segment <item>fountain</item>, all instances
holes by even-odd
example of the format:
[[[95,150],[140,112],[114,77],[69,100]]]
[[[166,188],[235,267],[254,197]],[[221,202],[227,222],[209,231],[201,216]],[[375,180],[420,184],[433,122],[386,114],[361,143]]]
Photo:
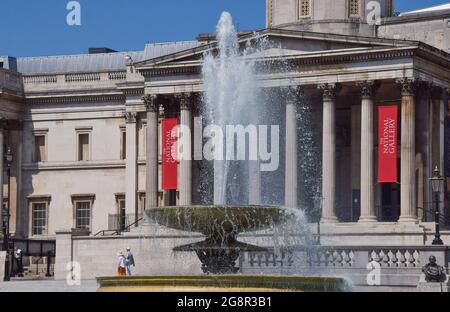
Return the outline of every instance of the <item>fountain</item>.
[[[200,233],[206,237],[203,241],[175,247],[173,252],[195,252],[199,258],[204,276],[184,276],[113,278],[98,278],[103,289],[125,286],[133,288],[138,285],[138,289],[178,291],[183,289],[204,291],[208,289],[217,290],[238,288],[242,290],[323,291],[341,291],[347,288],[343,279],[294,276],[245,276],[236,274],[240,269],[235,266],[241,252],[265,252],[266,248],[238,241],[237,236],[242,233],[248,233],[273,229],[297,217],[293,210],[271,205],[252,205],[253,200],[261,202],[260,194],[249,194],[255,191],[251,185],[252,179],[261,179],[261,175],[251,176],[258,161],[250,160],[243,161],[213,160],[212,172],[207,172],[204,178],[204,184],[214,186],[213,205],[162,207],[153,208],[145,212],[147,219],[164,227],[182,231]],[[244,57],[259,48],[248,45],[242,54],[230,13],[223,12],[217,28],[218,50],[216,55],[213,51],[204,56],[203,73],[205,89],[203,114],[209,122],[224,128],[228,125],[245,124],[257,124],[266,113],[262,111],[260,91],[256,86],[256,77],[254,60]],[[264,50],[266,43],[260,43],[259,49]],[[224,139],[224,144],[228,146],[226,141],[235,137]]]
[[[196,206],[156,208],[145,212],[151,220],[161,225],[178,230],[203,233],[206,237],[206,240],[199,242],[174,248],[174,252],[196,252],[202,264],[202,269],[204,273],[213,274],[223,274],[236,273],[239,269],[235,267],[235,263],[241,251],[265,251],[265,248],[239,242],[236,237],[239,233],[266,229],[273,225],[283,222],[289,216],[286,212],[277,207],[247,206]]]

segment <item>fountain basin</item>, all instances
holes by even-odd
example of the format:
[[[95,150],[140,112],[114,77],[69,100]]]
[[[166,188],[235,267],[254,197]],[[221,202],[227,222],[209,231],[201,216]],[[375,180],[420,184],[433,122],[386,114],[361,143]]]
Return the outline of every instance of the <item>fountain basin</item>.
[[[267,229],[275,224],[283,223],[289,215],[283,208],[272,206],[237,206],[215,205],[213,206],[185,206],[163,207],[153,208],[145,211],[147,217],[161,225],[174,229],[192,232],[198,232],[210,237],[224,232],[237,234],[243,232],[248,232]]]
[[[97,278],[100,292],[343,292],[351,290],[344,278],[326,277],[283,276],[260,275],[256,276],[244,275],[223,275],[219,276],[211,275],[205,276],[164,276],[142,277],[105,277]]]
[[[240,270],[235,265],[241,251],[264,251],[264,248],[239,242],[237,241],[236,236],[242,232],[249,232],[259,230],[263,230],[285,221],[289,216],[286,210],[278,207],[270,206],[237,206],[215,205],[213,206],[181,206],[153,208],[145,211],[147,218],[163,226],[178,230],[203,233],[206,237],[204,241],[182,246],[175,247],[173,251],[195,252],[202,264],[202,269],[204,273],[211,274],[229,274],[236,273]]]

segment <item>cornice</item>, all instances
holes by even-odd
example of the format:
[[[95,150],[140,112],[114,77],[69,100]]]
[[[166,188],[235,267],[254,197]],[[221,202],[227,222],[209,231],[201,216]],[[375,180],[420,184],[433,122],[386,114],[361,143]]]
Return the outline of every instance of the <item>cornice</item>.
[[[325,51],[307,55],[298,55],[290,57],[276,57],[264,58],[257,60],[260,73],[273,72],[277,72],[278,65],[282,62],[285,65],[287,61],[290,65],[297,66],[311,66],[337,64],[378,60],[404,58],[413,57],[417,54],[418,46],[411,46],[393,49],[385,48],[374,50],[342,51],[337,52],[329,51]],[[171,65],[166,67],[156,66],[153,68],[142,68],[140,71],[144,77],[171,76],[182,74],[201,74],[201,62],[188,66],[182,66],[178,67]]]
[[[74,103],[84,103],[89,102],[87,103],[100,102],[112,102],[110,101],[119,102],[125,102],[126,98],[124,94],[116,94],[112,95],[98,95],[78,96],[72,95],[74,96],[65,96],[45,97],[27,98],[26,101],[27,104],[53,104]]]

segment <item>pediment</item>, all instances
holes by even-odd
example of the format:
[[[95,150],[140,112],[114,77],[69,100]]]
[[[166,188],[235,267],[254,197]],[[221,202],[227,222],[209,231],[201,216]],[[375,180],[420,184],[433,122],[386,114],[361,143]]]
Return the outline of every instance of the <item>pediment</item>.
[[[409,46],[412,42],[408,41],[376,38],[306,32],[300,31],[280,29],[267,29],[254,33],[248,33],[240,36],[240,43],[243,48],[249,40],[261,39],[265,39],[271,43],[267,49],[258,51],[248,56],[268,58],[266,57],[277,57],[336,51],[354,51],[360,49],[375,49],[380,48]],[[162,66],[193,66],[201,61],[205,53],[215,53],[217,50],[217,42],[206,43],[197,47],[168,55],[135,63],[136,68],[141,71]]]

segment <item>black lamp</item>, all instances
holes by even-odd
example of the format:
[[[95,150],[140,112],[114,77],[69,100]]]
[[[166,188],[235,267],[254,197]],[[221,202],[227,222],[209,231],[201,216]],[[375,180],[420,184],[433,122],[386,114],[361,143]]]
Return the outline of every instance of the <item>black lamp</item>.
[[[433,173],[433,177],[431,178],[430,179],[431,187],[434,195],[435,201],[435,237],[432,243],[434,245],[443,245],[443,242],[440,237],[440,216],[439,201],[440,193],[442,192],[444,184],[444,179],[440,174],[438,167],[436,166]]]

